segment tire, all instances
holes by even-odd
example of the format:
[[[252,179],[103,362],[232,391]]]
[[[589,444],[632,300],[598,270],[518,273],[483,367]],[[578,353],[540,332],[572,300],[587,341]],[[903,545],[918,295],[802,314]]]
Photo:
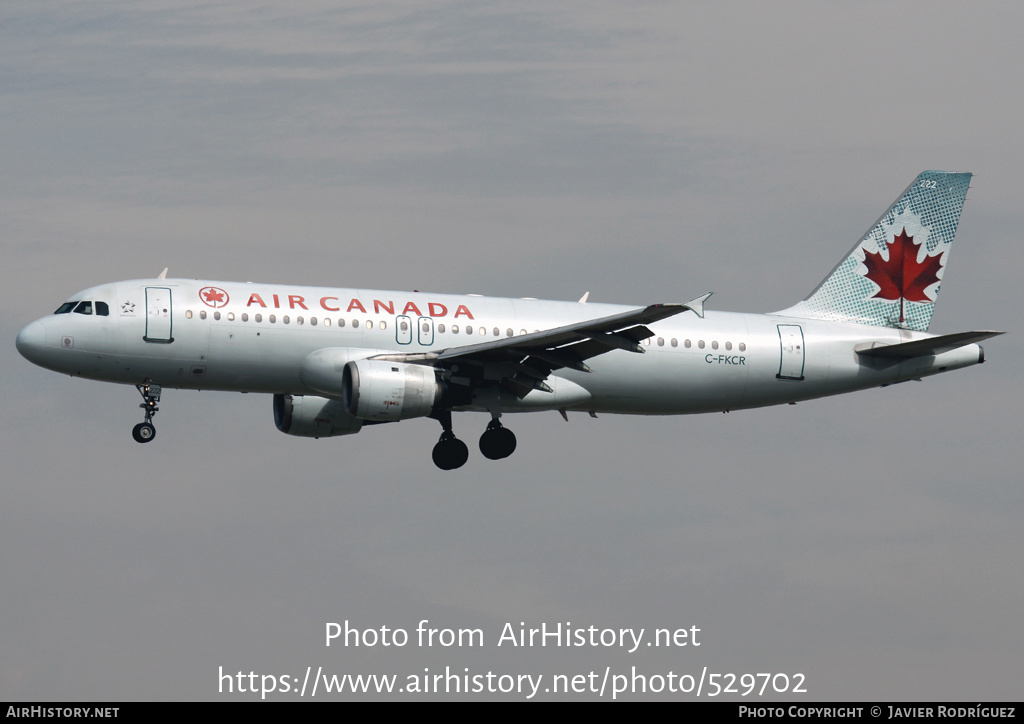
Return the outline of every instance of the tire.
[[[510,456],[516,448],[516,438],[512,431],[504,427],[495,427],[485,431],[481,436],[479,446],[482,454],[488,459],[497,460]]]
[[[146,443],[151,441],[155,436],[156,432],[155,427],[150,423],[144,422],[136,425],[132,431],[132,435],[135,441],[141,443]]]
[[[468,459],[469,452],[467,447],[464,442],[453,437],[449,439],[440,441],[433,447],[432,456],[433,461],[437,467],[443,470],[449,470],[456,469],[464,465]]]

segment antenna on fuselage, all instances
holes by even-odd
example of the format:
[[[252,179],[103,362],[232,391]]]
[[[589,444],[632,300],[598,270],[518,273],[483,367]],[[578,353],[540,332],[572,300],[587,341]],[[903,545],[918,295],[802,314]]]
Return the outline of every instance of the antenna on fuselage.
[[[169,270],[169,267],[165,267],[163,271],[158,275],[157,279],[163,280],[166,279],[166,276]]]

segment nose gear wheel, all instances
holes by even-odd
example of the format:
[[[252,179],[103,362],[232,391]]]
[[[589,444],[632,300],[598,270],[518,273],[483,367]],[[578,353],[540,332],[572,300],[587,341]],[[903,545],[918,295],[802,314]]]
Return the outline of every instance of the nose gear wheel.
[[[158,404],[162,390],[161,386],[152,384],[147,379],[147,383],[135,386],[144,400],[139,406],[144,410],[145,418],[144,422],[137,424],[132,431],[133,438],[136,442],[143,443],[150,442],[155,436],[156,432],[152,419],[159,409]]]

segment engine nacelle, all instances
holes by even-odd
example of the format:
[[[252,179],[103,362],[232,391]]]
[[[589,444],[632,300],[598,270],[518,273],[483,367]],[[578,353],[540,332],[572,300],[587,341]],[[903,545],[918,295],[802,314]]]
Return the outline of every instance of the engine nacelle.
[[[432,367],[369,359],[350,361],[345,366],[343,376],[343,399],[345,411],[359,419],[380,422],[401,420],[429,415],[442,395],[442,388]]]
[[[370,357],[387,351],[383,350],[332,347],[317,350],[308,355],[301,363],[299,371],[300,379],[304,385],[328,398],[341,399],[344,368],[349,361]]]
[[[281,431],[290,435],[315,438],[345,435],[358,433],[364,422],[346,413],[342,402],[311,395],[295,396],[288,394],[274,394],[273,406],[275,425]]]

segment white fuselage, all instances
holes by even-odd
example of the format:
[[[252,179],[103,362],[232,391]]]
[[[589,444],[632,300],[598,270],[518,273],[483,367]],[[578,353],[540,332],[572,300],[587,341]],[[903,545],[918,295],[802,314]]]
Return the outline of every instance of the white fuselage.
[[[27,326],[18,337],[19,350],[35,364],[76,376],[126,384],[150,383],[173,388],[332,396],[311,385],[303,363],[318,350],[342,349],[350,360],[391,352],[406,354],[455,348],[626,312],[629,306],[437,294],[208,281],[155,279],[119,282],[87,289],[71,299],[106,303],[108,314],[68,312],[47,316]],[[551,391],[534,390],[521,399],[482,388],[465,408],[513,411],[556,409],[635,414],[684,414],[774,405],[880,386],[982,362],[981,348],[974,343],[938,355],[900,360],[864,359],[854,349],[866,343],[897,344],[931,335],[890,328],[761,314],[709,312],[702,318],[688,311],[648,325],[654,336],[642,343],[644,355],[618,349],[587,360],[591,373],[562,367],[549,378]],[[449,372],[455,385],[459,376],[457,365]]]

